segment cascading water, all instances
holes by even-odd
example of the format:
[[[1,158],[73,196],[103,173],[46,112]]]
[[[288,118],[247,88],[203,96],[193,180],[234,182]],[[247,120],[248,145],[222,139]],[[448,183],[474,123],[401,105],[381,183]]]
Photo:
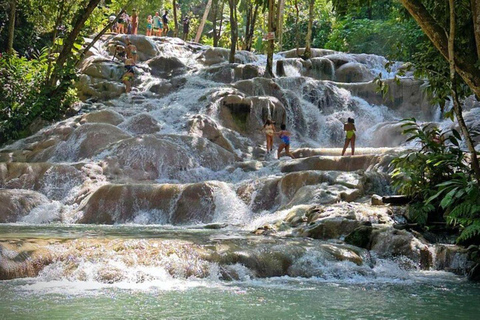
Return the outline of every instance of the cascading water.
[[[424,120],[435,121],[432,110],[418,110],[417,103],[427,104],[418,87],[407,90],[399,84],[396,100],[379,103],[382,98],[370,81],[374,75],[391,80],[400,64],[387,71],[385,58],[372,55],[352,55],[317,49],[311,62],[292,57],[288,52],[275,55],[276,79],[263,78],[265,57],[239,51],[235,64],[227,64],[228,50],[186,43],[178,39],[131,37],[142,51],[133,93],[123,95],[114,71],[121,66],[110,61],[109,46],[124,39],[110,34],[97,45],[94,54],[83,62],[79,89],[85,100],[79,115],[56,124],[0,150],[0,220],[0,278],[0,296],[0,313],[13,320],[25,316],[20,306],[31,303],[41,318],[53,318],[62,312],[74,312],[75,307],[64,303],[73,293],[77,304],[98,303],[104,317],[118,316],[108,305],[119,308],[140,300],[148,317],[213,318],[227,317],[223,310],[242,310],[236,318],[268,318],[279,314],[275,310],[280,304],[288,315],[299,318],[315,312],[325,315],[335,311],[355,309],[366,318],[374,317],[375,300],[365,301],[362,291],[381,292],[387,306],[383,311],[386,318],[406,318],[425,314],[421,306],[412,307],[412,313],[392,307],[404,299],[404,293],[446,301],[461,293],[463,301],[474,300],[480,289],[443,270],[461,272],[468,264],[465,253],[454,246],[427,243],[408,232],[391,228],[403,218],[401,210],[370,206],[366,197],[374,192],[389,192],[386,174],[393,147],[403,144],[397,119],[421,112]],[[297,159],[275,159],[277,154],[266,154],[262,126],[267,117],[286,124],[292,135],[292,148]],[[356,118],[358,157],[338,157],[344,139],[343,124],[348,117]],[[367,246],[353,245],[346,239],[359,227],[371,232]],[[333,304],[304,304],[311,299],[310,291]],[[344,306],[334,302],[344,291],[349,294]],[[149,300],[161,294],[164,306]],[[63,303],[58,309],[48,308],[55,300]],[[98,310],[90,310],[83,317],[98,315]],[[453,314],[443,309],[438,318]],[[463,307],[465,316],[475,313]],[[442,290],[453,292],[445,297]],[[176,303],[182,303],[183,314]]]

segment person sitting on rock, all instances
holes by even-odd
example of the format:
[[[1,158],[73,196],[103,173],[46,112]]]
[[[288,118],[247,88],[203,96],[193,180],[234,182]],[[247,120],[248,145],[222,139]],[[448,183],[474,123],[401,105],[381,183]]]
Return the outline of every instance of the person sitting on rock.
[[[282,141],[278,149],[278,159],[280,159],[280,155],[283,150],[284,149],[285,149],[285,153],[293,159],[295,158],[290,152],[290,138],[291,134],[290,132],[286,130],[286,126],[285,124],[281,124],[281,131],[278,132],[278,136]]]
[[[134,68],[135,64],[133,60],[129,58],[125,60],[125,72],[122,76],[122,82],[125,84],[126,88],[126,93],[129,93],[131,90],[132,83],[134,79]]]
[[[127,46],[126,47],[126,54],[128,59],[132,59],[136,64],[137,60],[137,49],[135,45],[131,43],[131,42],[127,37],[126,42]]]
[[[356,135],[355,133],[356,129],[354,123],[354,119],[352,118],[348,118],[347,123],[344,124],[344,130],[346,133],[345,143],[342,152],[342,156],[344,155],[347,148],[350,143],[351,145],[351,154],[354,155],[355,149],[355,141]]]

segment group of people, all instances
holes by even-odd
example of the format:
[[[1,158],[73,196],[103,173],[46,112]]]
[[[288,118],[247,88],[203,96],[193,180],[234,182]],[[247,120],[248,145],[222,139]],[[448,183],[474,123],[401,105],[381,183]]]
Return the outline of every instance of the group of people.
[[[115,45],[114,53],[112,61],[116,58],[120,61],[124,63],[125,72],[122,74],[121,80],[125,85],[127,94],[131,91],[132,81],[133,83],[135,73],[134,68],[138,59],[137,48],[130,40],[129,38],[126,38],[125,41],[126,46],[119,44]]]
[[[287,156],[288,154],[293,160],[294,158],[290,151],[290,139],[291,133],[286,130],[286,125],[281,123],[280,131],[276,131],[275,126],[275,122],[269,119],[267,119],[263,127],[263,131],[265,132],[267,144],[267,153],[273,152],[273,141],[275,134],[280,138],[281,142],[278,148],[277,153],[277,158],[280,159],[281,153],[284,149]]]
[[[124,12],[119,16],[117,21],[111,26],[111,31],[122,34],[131,34],[135,35],[137,34],[139,18],[139,13],[136,9],[132,9],[132,15],[130,15],[126,12]],[[169,29],[169,24],[168,10],[165,10],[161,17],[158,11],[157,11],[154,16],[148,15],[146,22],[146,36],[167,36]],[[188,36],[190,23],[190,16],[185,16],[183,20],[183,40],[186,41]],[[111,15],[109,19],[111,23],[115,21],[116,17],[115,15]]]
[[[277,132],[275,128],[275,122],[269,119],[267,119],[262,129],[266,136],[266,141],[267,153],[273,152],[273,144],[274,136],[276,135],[280,138],[281,142],[278,148],[277,153],[277,158],[280,159],[281,153],[284,149],[287,156],[288,154],[293,160],[294,158],[290,151],[290,139],[291,133],[286,130],[286,124],[281,124],[280,128],[281,130]],[[343,157],[349,144],[351,148],[351,153],[353,156],[355,151],[355,147],[356,131],[355,122],[353,118],[348,118],[347,122],[344,125],[344,130],[346,135],[345,140],[344,146],[342,152]]]
[[[111,26],[111,31],[121,34],[137,34],[138,24],[138,13],[135,8],[132,11],[132,15],[130,15],[125,11],[119,16],[117,21]],[[110,15],[109,19],[111,23],[115,21],[116,17],[115,15]]]
[[[169,30],[168,23],[169,21],[168,16],[168,12],[169,11],[165,10],[163,15],[160,17],[158,10],[152,18],[152,15],[148,15],[147,20],[146,35],[149,36],[165,36],[167,35]]]

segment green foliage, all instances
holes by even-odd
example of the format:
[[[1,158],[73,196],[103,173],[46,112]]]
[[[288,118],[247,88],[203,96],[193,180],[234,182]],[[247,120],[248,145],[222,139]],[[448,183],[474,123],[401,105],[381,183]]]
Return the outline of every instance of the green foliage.
[[[30,133],[27,128],[37,119],[51,120],[58,119],[64,112],[76,99],[76,95],[72,88],[74,77],[73,66],[71,65],[62,70],[62,79],[56,87],[52,87],[45,85],[48,66],[48,51],[45,47],[35,59],[29,59],[15,55],[6,55],[0,58],[0,94],[3,98],[0,102],[0,145],[10,140],[20,138]]]
[[[457,130],[453,130],[446,132],[440,132],[437,128],[430,125],[420,125],[413,119],[405,119],[403,124],[404,134],[409,135],[408,141],[414,141],[419,143],[421,149],[408,152],[394,159],[391,164],[393,168],[391,175],[394,186],[398,192],[412,198],[412,202],[409,208],[409,216],[411,220],[423,225],[427,224],[433,215],[438,214],[443,215],[448,223],[461,227],[462,231],[457,241],[461,242],[471,239],[480,234],[480,189],[477,181],[474,176],[464,152],[460,147],[461,137]]]

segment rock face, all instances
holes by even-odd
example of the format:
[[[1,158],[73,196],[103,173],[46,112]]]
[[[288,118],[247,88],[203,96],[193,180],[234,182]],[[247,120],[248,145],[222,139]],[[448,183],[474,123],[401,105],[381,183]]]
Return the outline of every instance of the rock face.
[[[119,141],[129,138],[131,136],[114,125],[103,123],[86,123],[75,130],[67,141],[58,145],[56,149],[54,157],[61,161],[77,161],[91,157],[96,155],[110,144]]]
[[[38,206],[49,202],[49,199],[45,196],[37,192],[28,190],[16,190],[0,189],[0,203],[2,204],[0,207],[0,223],[10,223],[19,221],[23,217],[27,215],[31,210]]]
[[[151,69],[151,75],[158,76],[164,78],[169,78],[178,75],[182,74],[186,70],[186,66],[177,58],[173,57],[164,57],[160,56],[152,59],[147,62],[148,65]]]

